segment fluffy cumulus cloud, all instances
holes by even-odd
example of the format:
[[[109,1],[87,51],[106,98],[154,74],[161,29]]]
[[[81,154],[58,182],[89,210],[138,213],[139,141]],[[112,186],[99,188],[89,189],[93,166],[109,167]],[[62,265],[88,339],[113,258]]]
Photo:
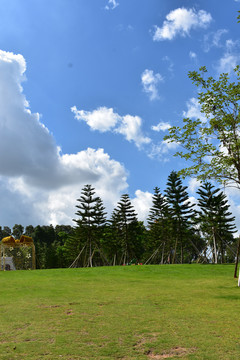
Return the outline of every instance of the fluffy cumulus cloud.
[[[75,118],[78,120],[82,120],[86,122],[92,130],[97,130],[101,132],[105,132],[110,130],[115,127],[121,118],[117,113],[114,113],[112,108],[101,107],[91,112],[82,110],[77,110],[76,106],[75,106],[71,108],[72,112],[75,114]]]
[[[116,132],[122,134],[128,141],[132,141],[135,142],[136,146],[140,148],[143,144],[148,144],[152,141],[151,140],[150,138],[143,135],[141,129],[142,121],[140,117],[136,116],[135,116],[128,115],[124,116],[119,127],[115,129]]]
[[[7,52],[0,51],[0,150],[3,155],[0,159],[0,191],[2,208],[6,209],[2,218],[3,224],[11,226],[18,222],[24,225],[30,224],[69,223],[74,215],[75,202],[84,184],[92,183],[109,208],[115,203],[121,192],[127,188],[126,178],[127,172],[121,164],[111,158],[101,149],[88,149],[75,154],[62,154],[52,135],[45,126],[41,123],[39,113],[32,114],[23,92],[22,83],[25,78],[26,64],[23,56]],[[88,113],[83,113],[84,118],[88,119]],[[95,123],[94,119],[89,119],[90,123]],[[118,121],[111,118],[111,113],[109,117],[113,121]],[[109,123],[108,127],[115,126]],[[99,122],[96,126],[100,127]]]
[[[131,200],[132,204],[133,205],[135,210],[138,215],[138,220],[140,221],[144,221],[146,225],[146,221],[149,214],[149,209],[151,208],[152,204],[152,196],[154,195],[149,192],[144,192],[140,190],[137,190],[135,193],[135,198]]]
[[[141,76],[141,79],[143,87],[144,92],[146,92],[149,96],[150,100],[155,100],[160,98],[158,91],[158,85],[159,83],[164,81],[163,77],[158,73],[154,74],[153,70],[145,69]]]
[[[187,9],[183,7],[171,11],[166,17],[166,19],[163,23],[162,27],[155,26],[155,30],[153,36],[153,40],[156,41],[166,40],[170,40],[174,39],[177,35],[184,36],[189,35],[190,30],[200,28],[205,28],[209,25],[212,20],[212,15],[204,10],[197,11],[193,8],[191,9]]]
[[[134,142],[137,147],[140,148],[145,144],[151,143],[151,139],[143,134],[142,129],[142,119],[138,116],[133,116],[129,114],[122,116],[114,112],[112,108],[101,107],[91,112],[90,111],[78,110],[75,105],[71,109],[75,115],[75,118],[80,121],[85,121],[89,126],[93,130],[97,130],[101,132],[111,131],[119,134],[123,135],[127,141]]]
[[[115,0],[108,0],[108,3],[105,7],[106,10],[113,10],[120,4]]]
[[[164,131],[168,130],[171,126],[168,122],[162,122],[158,123],[158,124],[154,126],[154,124],[151,128],[152,130],[157,132]]]

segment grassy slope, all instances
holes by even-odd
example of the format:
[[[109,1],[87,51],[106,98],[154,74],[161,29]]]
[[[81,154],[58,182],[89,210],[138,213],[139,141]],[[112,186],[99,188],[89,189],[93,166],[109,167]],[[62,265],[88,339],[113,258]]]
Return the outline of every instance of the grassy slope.
[[[0,272],[1,295],[0,300],[1,319],[0,324],[0,359],[36,360],[45,359],[51,360],[60,359],[66,360],[81,359],[173,359],[240,360],[239,322],[240,306],[240,289],[233,277],[234,269],[232,265],[169,265],[165,266],[141,266],[83,269],[67,269],[28,271]]]

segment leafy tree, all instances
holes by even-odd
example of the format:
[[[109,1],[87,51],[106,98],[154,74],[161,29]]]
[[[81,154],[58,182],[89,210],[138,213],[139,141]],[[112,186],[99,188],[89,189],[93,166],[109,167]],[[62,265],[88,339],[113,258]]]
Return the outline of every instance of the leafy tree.
[[[20,238],[24,231],[24,227],[23,226],[19,224],[15,224],[13,227],[12,231],[12,235],[17,239],[21,239]]]
[[[219,188],[215,189],[211,183],[205,182],[199,189],[196,193],[200,196],[198,200],[198,204],[201,210],[198,213],[198,218],[197,220],[200,225],[200,229],[205,236],[207,237],[208,241],[208,245],[212,247],[213,260],[216,264],[218,261],[219,254],[221,254],[221,262],[225,262],[224,260],[226,249],[226,247],[234,241],[232,233],[236,232],[236,228],[234,222],[235,218],[234,218],[229,210],[230,204],[229,206],[225,195]]]
[[[194,71],[189,72],[189,77],[196,86],[200,88],[198,95],[198,101],[200,105],[202,114],[205,116],[205,120],[197,119],[183,118],[183,127],[170,127],[169,134],[164,139],[170,142],[177,142],[185,149],[182,151],[178,151],[175,155],[190,161],[191,159],[192,165],[183,169],[178,173],[184,176],[195,176],[200,180],[214,179],[220,183],[233,186],[240,187],[240,106],[240,71],[238,65],[234,70],[235,82],[230,80],[228,73],[222,73],[217,81],[211,77],[205,78],[207,71],[206,67],[199,68],[200,72]]]
[[[11,236],[12,232],[10,228],[8,226],[4,226],[4,227],[2,231],[2,238],[6,237]]]
[[[36,264],[37,268],[52,268],[57,267],[57,260],[56,249],[54,244],[56,237],[54,229],[52,225],[48,226],[41,226],[39,225],[34,228],[34,231],[32,235],[36,250]]]
[[[32,236],[34,232],[34,227],[31,225],[27,225],[29,226],[26,226],[24,234],[27,236],[33,237]]]
[[[169,245],[169,241],[171,238],[171,218],[170,209],[168,204],[161,193],[159,187],[154,187],[154,193],[152,197],[152,206],[150,209],[148,219],[147,218],[149,228],[147,240],[147,250],[148,256],[151,255],[149,259],[152,259],[152,261],[164,263],[165,253],[170,251],[169,247],[166,248],[166,245]],[[159,260],[159,252],[160,246],[162,250],[161,253],[161,257]]]
[[[66,252],[66,248],[65,245],[69,238],[69,237],[73,235],[74,230],[72,226],[68,225],[56,225],[55,228],[55,233],[56,239],[53,245],[54,245],[56,253],[57,263],[57,267],[61,267],[60,268],[69,266],[69,262],[73,261],[73,253],[71,253],[71,256],[69,260],[68,256],[68,252]],[[77,253],[76,252],[75,257],[79,254]]]
[[[169,176],[167,183],[167,187],[165,191],[167,200],[171,208],[172,224],[174,228],[175,238],[175,242],[172,263],[175,263],[176,256],[179,243],[181,253],[180,257],[181,259],[181,263],[183,263],[183,253],[184,247],[189,239],[189,229],[192,224],[192,219],[194,215],[193,207],[194,205],[190,203],[189,198],[187,191],[186,192],[187,187],[182,185],[182,181],[175,171],[172,171]]]

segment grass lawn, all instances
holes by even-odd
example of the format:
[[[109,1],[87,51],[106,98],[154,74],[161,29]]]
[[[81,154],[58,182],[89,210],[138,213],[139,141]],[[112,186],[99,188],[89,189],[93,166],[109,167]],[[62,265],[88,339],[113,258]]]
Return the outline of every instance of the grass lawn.
[[[96,268],[0,272],[1,295],[0,300],[0,359],[36,360],[115,359],[127,360],[132,359],[163,359],[240,360],[240,290],[237,286],[237,280],[233,279],[234,265],[165,265],[157,266],[102,267]]]

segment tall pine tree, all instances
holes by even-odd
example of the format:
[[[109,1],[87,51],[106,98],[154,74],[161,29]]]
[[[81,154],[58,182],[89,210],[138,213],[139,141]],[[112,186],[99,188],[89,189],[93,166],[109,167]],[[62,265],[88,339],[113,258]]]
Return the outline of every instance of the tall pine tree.
[[[148,224],[148,232],[146,250],[149,257],[148,260],[149,261],[162,264],[166,261],[165,256],[171,249],[168,247],[171,236],[171,221],[170,209],[168,204],[161,193],[159,187],[154,187],[154,193],[152,197],[152,207],[150,208],[149,215],[147,220]],[[161,254],[159,258],[160,251],[161,247]]]
[[[221,192],[219,188],[215,188],[210,182],[206,182],[198,189],[197,194],[199,195],[198,204],[201,210],[197,212],[198,216],[197,221],[200,227],[200,231],[202,232],[206,239],[209,246],[211,247],[212,251],[213,262],[217,263],[219,258],[221,262],[225,262],[225,257],[226,247],[230,245],[234,241],[232,233],[236,232],[236,228],[234,222],[235,218],[234,218],[229,210],[230,205],[229,205],[226,197],[222,191]]]
[[[175,242],[172,260],[172,263],[175,263],[178,252],[179,246],[180,244],[180,262],[183,263],[184,251],[184,247],[189,241],[189,231],[188,231],[191,226],[191,221],[194,215],[193,207],[194,205],[190,203],[188,194],[186,190],[187,186],[183,186],[181,179],[175,171],[172,171],[168,177],[167,186],[165,192],[168,203],[171,209],[172,218],[173,224],[175,231]]]
[[[102,201],[99,197],[95,196],[95,189],[91,185],[87,184],[82,190],[81,195],[79,199],[77,199],[78,203],[76,206],[77,210],[76,214],[78,218],[73,220],[77,224],[75,228],[74,235],[69,238],[65,245],[69,252],[75,249],[79,252],[75,262],[74,261],[74,266],[93,266],[93,257],[95,252],[99,252],[100,247],[99,230],[106,222],[106,215]]]
[[[140,255],[141,241],[141,227],[137,220],[137,216],[134,209],[132,205],[128,194],[123,194],[115,209],[113,211],[111,219],[111,224],[113,231],[113,236],[117,239],[116,250],[121,253],[120,261],[124,264],[128,263],[132,260]]]

